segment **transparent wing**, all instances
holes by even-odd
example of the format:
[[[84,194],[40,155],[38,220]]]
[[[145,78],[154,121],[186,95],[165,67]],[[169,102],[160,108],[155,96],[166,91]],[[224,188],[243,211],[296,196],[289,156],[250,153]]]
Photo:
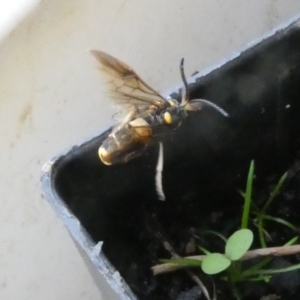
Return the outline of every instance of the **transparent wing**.
[[[111,99],[124,110],[132,109],[133,108],[139,113],[146,111],[151,106],[159,108],[163,108],[168,105],[166,100],[139,77],[128,65],[104,52],[96,50],[91,50],[92,55],[96,57],[100,65],[99,69],[106,82],[108,90],[108,94]]]

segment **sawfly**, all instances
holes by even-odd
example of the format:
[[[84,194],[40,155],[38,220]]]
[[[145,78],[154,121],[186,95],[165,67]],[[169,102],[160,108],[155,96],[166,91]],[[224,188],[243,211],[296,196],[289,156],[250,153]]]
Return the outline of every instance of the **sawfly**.
[[[104,52],[95,50],[91,50],[91,52],[99,62],[99,68],[106,82],[109,96],[113,102],[119,106],[124,115],[123,119],[114,126],[111,132],[98,149],[98,154],[102,162],[106,165],[125,163],[141,155],[145,150],[151,141],[158,140],[161,135],[166,133],[179,127],[183,120],[188,116],[187,111],[198,111],[206,106],[211,106],[225,116],[228,116],[227,112],[215,104],[205,99],[196,99],[190,100],[187,87],[187,83],[183,67],[184,60],[182,59],[180,63],[180,71],[183,84],[181,102],[174,99],[167,99],[157,92],[144,81],[133,69],[123,62]],[[161,181],[161,177],[163,161],[162,159],[163,153],[162,143],[160,141],[160,147],[156,178],[156,182],[157,188],[160,198],[164,198]]]
[[[114,126],[110,134],[103,142],[98,151],[99,156],[102,162],[107,165],[111,165],[119,163],[125,163],[134,158],[141,155],[152,140],[154,138],[171,129],[176,129],[187,116],[187,111],[198,111],[205,106],[211,106],[216,109],[225,116],[229,115],[222,109],[208,100],[200,99],[189,100],[186,81],[183,70],[183,58],[180,64],[181,77],[184,83],[181,102],[174,99],[166,99],[141,79],[135,71],[123,62],[102,51],[91,50],[91,52],[96,58],[100,64],[99,68],[106,81],[108,88],[109,96],[121,109],[124,114],[124,119]]]

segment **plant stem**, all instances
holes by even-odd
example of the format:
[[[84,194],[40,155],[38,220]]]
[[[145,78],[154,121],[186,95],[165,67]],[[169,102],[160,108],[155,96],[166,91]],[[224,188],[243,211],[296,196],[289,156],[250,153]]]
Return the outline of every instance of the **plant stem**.
[[[232,264],[227,271],[228,277],[228,281],[230,284],[232,288],[233,293],[233,297],[234,296],[236,300],[241,300],[241,297],[239,292],[236,286],[236,282],[234,278],[232,277],[235,275],[231,274],[236,271],[233,271],[234,266]]]

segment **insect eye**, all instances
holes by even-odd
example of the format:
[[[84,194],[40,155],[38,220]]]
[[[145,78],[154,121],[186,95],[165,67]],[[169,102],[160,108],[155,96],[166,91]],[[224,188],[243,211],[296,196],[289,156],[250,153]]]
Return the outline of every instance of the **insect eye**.
[[[169,112],[165,112],[163,115],[164,120],[167,124],[171,124],[172,122],[172,117],[170,113]]]

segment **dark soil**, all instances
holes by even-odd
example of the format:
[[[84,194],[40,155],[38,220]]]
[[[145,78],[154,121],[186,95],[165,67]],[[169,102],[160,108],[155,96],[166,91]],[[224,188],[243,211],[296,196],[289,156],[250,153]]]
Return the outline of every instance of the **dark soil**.
[[[194,245],[200,245],[211,251],[224,252],[224,242],[215,236],[204,232],[208,230],[214,230],[228,237],[240,227],[243,204],[243,198],[236,192],[237,188],[243,189],[245,185],[245,176],[243,182],[237,186],[233,193],[219,194],[217,199],[213,192],[205,196],[208,205],[204,206],[202,201],[197,204],[186,201],[180,205],[168,205],[168,211],[165,210],[165,203],[154,202],[140,210],[147,213],[136,218],[140,220],[146,230],[139,233],[137,237],[139,245],[144,245],[144,251],[148,254],[140,260],[134,261],[122,274],[129,282],[133,282],[133,289],[140,299],[201,299],[197,286],[189,276],[183,271],[161,275],[157,277],[152,276],[149,267],[156,264],[163,258],[170,258],[170,253],[165,249],[163,242],[168,241],[179,255],[183,256],[199,254]],[[260,299],[260,297],[274,294],[283,297],[280,299],[298,299],[300,292],[300,275],[299,270],[272,276],[271,282],[244,282],[236,285],[243,299]],[[273,216],[287,220],[299,228],[300,222],[299,215],[300,207],[300,183],[299,162],[295,162],[289,170],[289,175],[280,195],[276,197],[267,213]],[[282,245],[299,234],[284,226],[270,221],[265,223],[265,228],[271,239],[267,243],[269,247]],[[212,279],[217,289],[217,300],[234,299],[230,285],[220,278],[225,274],[211,278],[194,268],[193,272],[201,278],[211,292],[213,291]],[[276,184],[279,176],[271,176],[264,179],[257,178],[254,183],[255,187],[253,199],[258,206],[262,207]],[[300,255],[273,259],[265,268],[278,268],[300,263]],[[137,258],[141,249],[137,248],[130,254]],[[257,228],[252,221],[250,226],[257,238]],[[116,253],[113,259],[118,260],[124,254]],[[254,248],[260,248],[258,237],[254,243]],[[245,268],[259,261],[244,263]],[[181,216],[191,216],[187,220]]]

